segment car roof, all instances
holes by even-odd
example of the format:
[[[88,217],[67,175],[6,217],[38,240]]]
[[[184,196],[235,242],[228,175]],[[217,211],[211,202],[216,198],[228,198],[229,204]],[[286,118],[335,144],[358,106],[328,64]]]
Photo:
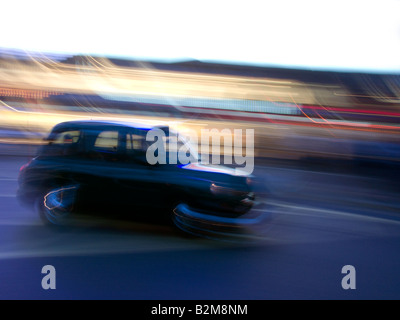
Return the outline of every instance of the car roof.
[[[134,128],[144,130],[150,130],[156,127],[162,127],[160,126],[147,124],[145,123],[139,123],[130,121],[108,120],[74,120],[62,122],[53,127],[59,129],[67,127],[92,127],[115,126],[120,126]]]

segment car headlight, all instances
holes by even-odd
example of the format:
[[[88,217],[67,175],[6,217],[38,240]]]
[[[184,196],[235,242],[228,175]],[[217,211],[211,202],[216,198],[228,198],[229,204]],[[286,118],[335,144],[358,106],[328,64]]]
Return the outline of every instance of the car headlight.
[[[241,197],[245,195],[247,195],[248,191],[238,190],[230,187],[218,185],[214,183],[213,182],[210,186],[210,190],[212,194],[222,196],[234,196]]]

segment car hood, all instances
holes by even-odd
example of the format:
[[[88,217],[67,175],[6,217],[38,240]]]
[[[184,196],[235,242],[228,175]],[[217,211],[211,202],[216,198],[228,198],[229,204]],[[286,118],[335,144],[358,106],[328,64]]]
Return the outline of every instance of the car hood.
[[[242,170],[239,168],[232,168],[220,165],[205,164],[197,163],[188,163],[190,164],[182,165],[181,167],[182,169],[200,171],[202,172],[219,173],[227,174],[232,176],[236,176],[247,177],[251,175],[246,172],[246,171]]]

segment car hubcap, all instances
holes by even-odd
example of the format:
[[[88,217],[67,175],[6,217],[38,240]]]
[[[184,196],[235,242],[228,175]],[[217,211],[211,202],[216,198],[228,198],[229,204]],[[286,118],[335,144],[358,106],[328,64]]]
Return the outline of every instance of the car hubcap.
[[[75,185],[62,187],[52,190],[45,195],[43,200],[44,212],[46,219],[50,222],[54,224],[59,224],[63,223],[65,218],[70,215],[73,210],[76,198],[76,192],[78,187]]]

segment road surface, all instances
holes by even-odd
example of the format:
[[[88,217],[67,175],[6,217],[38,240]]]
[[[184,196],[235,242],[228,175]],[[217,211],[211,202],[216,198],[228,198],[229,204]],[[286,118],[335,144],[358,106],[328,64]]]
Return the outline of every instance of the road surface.
[[[0,157],[0,299],[171,299],[175,300],[192,299],[206,300],[223,299],[267,300],[272,299],[400,299],[400,202],[398,182],[389,175],[368,174],[351,171],[321,171],[312,168],[264,165],[257,166],[255,173],[262,182],[261,186],[266,207],[262,213],[269,216],[269,222],[256,231],[252,241],[222,241],[186,236],[166,226],[141,225],[80,227],[60,231],[45,227],[34,213],[18,204],[15,197],[19,167],[27,161],[26,157],[10,157]],[[42,272],[42,267],[53,266],[55,289],[44,289],[41,282],[47,274]],[[355,268],[352,273],[342,273],[342,268],[349,265]],[[344,289],[342,283],[353,284],[355,288]]]

